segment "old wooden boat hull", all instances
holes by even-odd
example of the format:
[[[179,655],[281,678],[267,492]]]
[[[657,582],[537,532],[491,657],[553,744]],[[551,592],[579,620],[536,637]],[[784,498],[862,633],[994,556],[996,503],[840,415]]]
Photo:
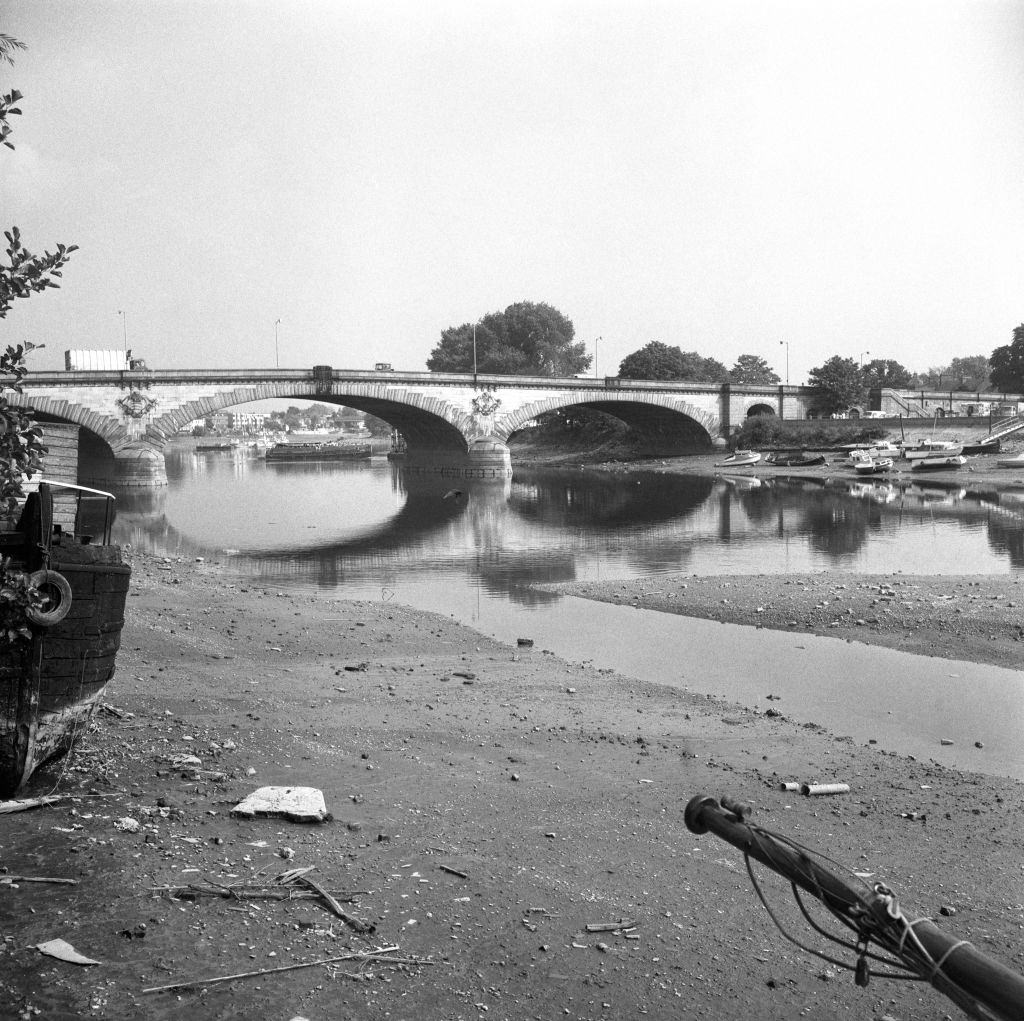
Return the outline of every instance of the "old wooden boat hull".
[[[27,782],[38,767],[67,752],[82,733],[115,670],[130,579],[130,567],[122,562],[120,548],[107,544],[84,543],[72,533],[59,531],[51,537],[39,578],[42,590],[58,592],[47,611],[37,616],[43,621],[30,623],[31,637],[0,648],[0,798],[10,798]],[[26,559],[27,570],[38,566]],[[44,528],[51,520],[44,515]]]

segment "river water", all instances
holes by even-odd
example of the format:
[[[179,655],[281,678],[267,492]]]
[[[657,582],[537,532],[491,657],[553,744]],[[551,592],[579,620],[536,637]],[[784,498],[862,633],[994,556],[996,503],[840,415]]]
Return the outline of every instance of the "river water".
[[[310,591],[337,598],[390,600],[446,614],[507,642],[527,636],[559,655],[766,709],[765,694],[782,694],[786,714],[890,749],[954,765],[1024,778],[1024,675],[1014,671],[902,654],[853,643],[718,624],[564,597],[531,587],[542,583],[648,577],[677,572],[731,574],[829,572],[841,573],[1006,574],[1024,571],[1024,500],[1013,493],[921,482],[898,484],[847,477],[840,471],[831,479],[691,476],[556,469],[516,470],[511,481],[471,481],[410,472],[383,460],[357,463],[271,464],[244,451],[205,454],[181,445],[167,453],[169,485],[164,491],[119,493],[116,541],[165,556],[216,559],[231,574],[275,589]]]

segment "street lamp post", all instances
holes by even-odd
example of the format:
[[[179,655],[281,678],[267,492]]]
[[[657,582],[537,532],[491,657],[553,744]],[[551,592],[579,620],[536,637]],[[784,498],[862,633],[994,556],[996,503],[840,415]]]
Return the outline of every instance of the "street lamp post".
[[[123,310],[118,310],[118,315],[122,317],[124,349],[126,353],[128,349],[127,342],[127,337],[126,314]]]
[[[869,351],[865,351],[860,353],[859,360],[861,369],[863,368],[863,364],[864,356],[871,353]]]
[[[600,335],[595,338],[594,343],[594,377],[598,379],[597,351],[597,346],[599,341],[603,341],[603,336]]]
[[[279,317],[275,322],[275,363],[277,368],[280,368],[279,355],[279,327],[282,321]]]
[[[786,385],[788,386],[790,382],[789,363],[789,359],[790,343],[787,341],[779,341],[781,347],[783,344],[785,347],[786,359],[785,363],[786,367]]]

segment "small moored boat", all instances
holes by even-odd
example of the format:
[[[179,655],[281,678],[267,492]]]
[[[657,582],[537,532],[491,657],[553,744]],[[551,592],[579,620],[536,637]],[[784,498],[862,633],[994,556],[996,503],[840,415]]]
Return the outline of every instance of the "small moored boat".
[[[999,437],[988,437],[978,442],[971,444],[966,444],[961,448],[961,453],[965,455],[973,455],[998,453],[1001,448],[1001,441]]]
[[[953,441],[943,441],[928,439],[924,439],[913,445],[903,446],[903,457],[912,461],[938,456],[953,457],[962,453],[963,444]]]
[[[936,453],[914,459],[911,464],[911,470],[955,470],[966,464],[967,458],[958,453],[953,454]]]
[[[714,467],[733,467],[756,464],[761,460],[761,456],[760,452],[749,450],[737,449],[734,453],[720,462],[715,463]]]
[[[1011,457],[999,458],[996,463],[999,468],[1019,468],[1024,469],[1024,452]]]
[[[826,460],[823,454],[810,455],[803,453],[792,453],[774,452],[767,455],[764,459],[765,463],[769,463],[779,467],[809,467],[824,464]]]
[[[894,465],[893,459],[889,457],[880,458],[868,458],[858,461],[854,465],[855,471],[860,475],[870,475],[883,473],[892,469]]]

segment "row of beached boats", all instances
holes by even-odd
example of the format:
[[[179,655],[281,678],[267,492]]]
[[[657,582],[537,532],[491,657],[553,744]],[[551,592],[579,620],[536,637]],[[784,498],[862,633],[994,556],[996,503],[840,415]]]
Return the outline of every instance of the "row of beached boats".
[[[967,463],[967,455],[999,453],[1001,443],[997,437],[966,445],[958,442],[925,438],[915,442],[897,444],[890,441],[879,441],[873,445],[848,447],[846,457],[839,464],[853,468],[858,475],[872,475],[885,473],[893,469],[897,459],[907,460],[913,471],[956,470]],[[777,467],[811,467],[827,463],[824,454],[803,452],[770,452],[763,456],[760,452],[749,449],[738,449],[721,461],[715,463],[715,467],[730,468],[750,466],[760,463]],[[1024,468],[1024,453],[997,459],[996,464],[1002,468]]]

